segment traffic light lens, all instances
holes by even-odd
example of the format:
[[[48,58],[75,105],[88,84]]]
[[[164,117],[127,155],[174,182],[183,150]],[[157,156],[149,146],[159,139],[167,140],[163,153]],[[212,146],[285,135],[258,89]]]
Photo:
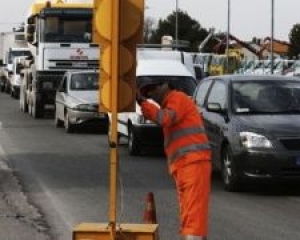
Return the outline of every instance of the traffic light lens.
[[[125,74],[131,70],[134,66],[134,61],[133,57],[134,57],[130,51],[126,48],[124,46],[120,45],[120,69],[119,71],[121,76]]]
[[[111,40],[112,36],[112,23],[113,25],[112,16],[112,7],[111,0],[101,0],[103,1],[98,1],[100,2],[97,8],[95,16],[95,24],[97,32],[103,37],[107,39],[107,40]]]
[[[144,7],[143,1],[129,0],[127,1],[121,1],[121,9],[120,7],[121,13],[121,19],[126,19],[126,21],[122,21],[120,22],[121,26],[120,39],[122,41],[127,39],[131,37],[138,31],[140,27],[143,22],[143,15],[141,11]]]
[[[102,53],[101,60],[101,64],[104,72],[109,76],[111,76],[111,63],[112,65],[111,58],[111,46],[107,46]]]

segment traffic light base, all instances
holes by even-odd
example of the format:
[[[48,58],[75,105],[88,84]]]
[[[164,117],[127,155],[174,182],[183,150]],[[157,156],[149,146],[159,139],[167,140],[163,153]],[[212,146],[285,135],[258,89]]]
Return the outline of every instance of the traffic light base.
[[[73,240],[87,240],[85,239],[91,240],[158,240],[158,224],[121,224],[117,226],[116,233],[116,239],[111,239],[111,234],[110,229],[108,224],[102,223],[81,223],[74,228],[73,233]]]

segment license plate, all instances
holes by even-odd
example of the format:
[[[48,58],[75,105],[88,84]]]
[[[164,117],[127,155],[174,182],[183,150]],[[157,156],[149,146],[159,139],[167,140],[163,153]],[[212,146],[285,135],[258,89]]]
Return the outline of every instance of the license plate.
[[[296,165],[299,166],[300,166],[300,156],[296,157]]]

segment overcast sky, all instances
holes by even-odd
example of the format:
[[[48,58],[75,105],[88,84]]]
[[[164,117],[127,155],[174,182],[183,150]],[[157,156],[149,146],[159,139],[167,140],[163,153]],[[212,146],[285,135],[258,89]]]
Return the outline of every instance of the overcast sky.
[[[145,15],[152,17],[157,20],[161,18],[164,18],[176,9],[176,1],[180,9],[187,12],[190,16],[199,22],[206,29],[213,27],[218,31],[227,31],[227,6],[228,0],[145,0],[147,7]],[[254,36],[263,38],[271,35],[271,4],[272,0],[230,0],[231,4],[231,18],[230,30],[233,35],[243,40],[250,40]],[[280,40],[288,40],[288,34],[295,23],[300,23],[300,0],[274,0],[274,37]],[[22,22],[27,14],[30,4],[35,0],[11,0],[7,1],[2,1],[0,12],[0,32],[12,29],[14,23],[18,23]],[[82,2],[93,2],[90,0],[83,0]],[[73,2],[81,2],[77,0]],[[72,0],[67,1],[72,2]]]

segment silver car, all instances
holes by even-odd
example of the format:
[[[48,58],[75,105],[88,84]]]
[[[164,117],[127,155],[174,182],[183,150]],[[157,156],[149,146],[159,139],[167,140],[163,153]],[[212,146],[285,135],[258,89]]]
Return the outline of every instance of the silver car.
[[[64,126],[67,133],[73,132],[76,127],[80,125],[87,124],[97,127],[103,127],[104,130],[107,130],[108,124],[108,117],[107,113],[101,112],[98,111],[98,101],[99,73],[96,71],[80,71],[76,72],[68,71],[64,75],[56,93],[55,108],[55,123],[56,127],[60,127]]]

